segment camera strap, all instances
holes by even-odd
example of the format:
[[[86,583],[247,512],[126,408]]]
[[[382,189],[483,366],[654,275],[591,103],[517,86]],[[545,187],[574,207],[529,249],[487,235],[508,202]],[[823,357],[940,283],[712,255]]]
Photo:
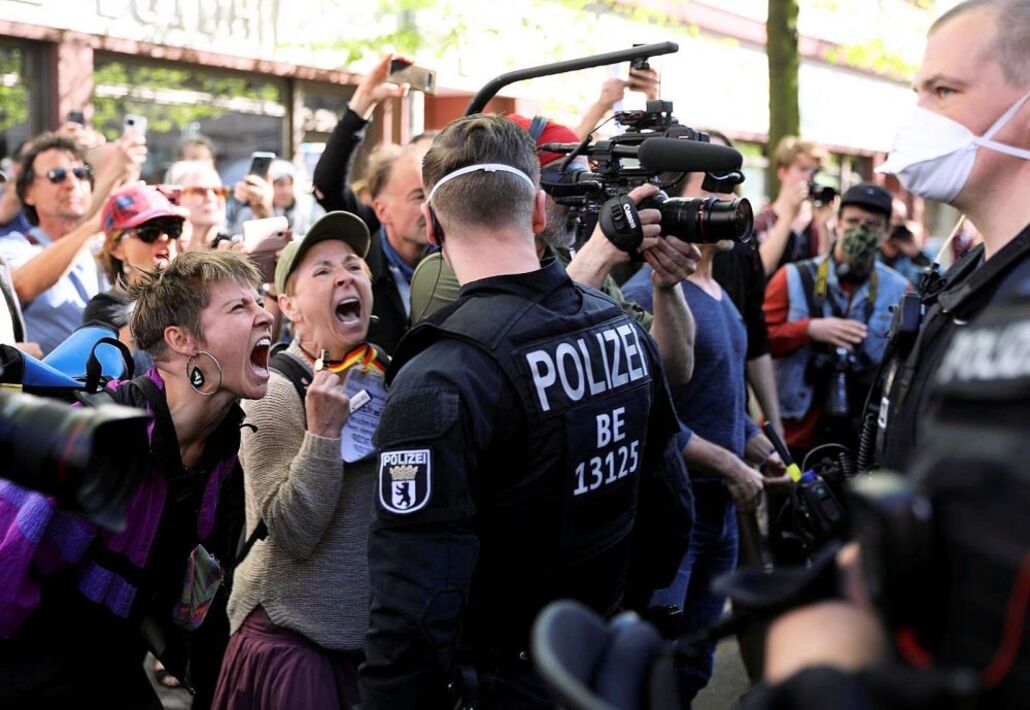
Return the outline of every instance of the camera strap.
[[[796,262],[795,266],[798,270],[807,303],[810,318],[817,318],[824,317],[824,304],[829,302],[831,315],[838,318],[843,318],[847,317],[837,301],[829,291],[829,270],[832,260],[827,256],[817,268],[812,260]],[[866,298],[862,322],[868,324],[871,318],[878,292],[878,274],[874,269],[870,276],[869,283],[869,290]]]

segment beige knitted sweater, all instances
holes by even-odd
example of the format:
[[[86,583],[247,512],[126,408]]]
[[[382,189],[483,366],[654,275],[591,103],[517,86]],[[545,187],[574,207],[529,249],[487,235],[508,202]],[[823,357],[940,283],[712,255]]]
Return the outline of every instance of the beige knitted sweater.
[[[257,426],[257,432],[242,429],[241,460],[245,474],[246,518],[248,534],[263,518],[270,532],[267,538],[257,543],[237,570],[228,610],[233,634],[256,606],[261,605],[275,624],[297,632],[327,649],[352,651],[361,649],[368,622],[370,598],[367,558],[367,540],[373,502],[375,457],[353,464],[343,464],[340,454],[340,440],[321,437],[305,431],[304,408],[292,383],[273,370],[265,398],[245,401],[246,421]],[[285,352],[309,367],[295,342]]]

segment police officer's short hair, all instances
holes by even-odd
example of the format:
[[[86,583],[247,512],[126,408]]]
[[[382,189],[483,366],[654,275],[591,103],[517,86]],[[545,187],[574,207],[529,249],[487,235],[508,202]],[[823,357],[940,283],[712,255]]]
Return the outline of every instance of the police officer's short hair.
[[[1012,86],[1021,87],[1030,84],[1030,44],[1030,0],[966,0],[946,12],[934,22],[930,29],[930,34],[948,21],[969,12],[994,9],[998,12],[997,31],[992,44],[992,55],[999,65],[1006,80]]]
[[[428,194],[439,179],[460,168],[483,163],[499,163],[519,169],[528,176],[535,186],[539,185],[540,168],[535,144],[527,132],[506,117],[478,114],[458,119],[447,125],[436,138],[423,160],[423,183]],[[471,172],[447,183],[435,194],[431,205],[446,226],[446,222],[492,227],[516,224],[527,226],[531,225],[536,192],[519,177],[508,172]]]

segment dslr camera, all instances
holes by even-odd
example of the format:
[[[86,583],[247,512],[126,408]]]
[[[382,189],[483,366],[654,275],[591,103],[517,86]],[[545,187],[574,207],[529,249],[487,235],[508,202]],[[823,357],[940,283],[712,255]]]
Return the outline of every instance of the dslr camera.
[[[816,205],[820,206],[830,204],[839,194],[837,189],[831,185],[818,181],[817,177],[820,170],[816,169],[808,183],[808,195],[810,200]]]
[[[632,253],[639,245],[643,235],[636,209],[656,208],[661,212],[662,233],[695,243],[713,243],[721,240],[748,241],[752,232],[753,212],[748,199],[688,198],[671,198],[663,191],[691,172],[706,172],[705,189],[714,192],[727,192],[745,179],[740,171],[742,156],[731,148],[710,144],[708,134],[678,123],[671,102],[651,99],[644,110],[616,112],[614,119],[627,131],[609,139],[592,141],[590,134],[580,143],[550,143],[540,146],[541,150],[565,154],[557,180],[543,180],[541,186],[558,204],[570,207],[575,220],[577,242],[585,242],[599,220],[606,236],[621,249]],[[655,184],[662,190],[655,197],[636,205],[626,196],[633,188],[646,183]],[[577,156],[586,156],[591,167],[581,171],[572,163]]]

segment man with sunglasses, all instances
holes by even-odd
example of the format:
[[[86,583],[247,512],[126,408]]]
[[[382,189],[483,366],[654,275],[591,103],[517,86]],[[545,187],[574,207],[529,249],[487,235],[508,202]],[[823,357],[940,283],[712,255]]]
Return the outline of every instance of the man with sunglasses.
[[[33,228],[26,233],[12,232],[0,238],[0,254],[10,266],[14,289],[23,307],[28,339],[38,342],[45,355],[81,324],[83,308],[104,285],[89,248],[100,231],[99,213],[90,210],[93,193],[93,174],[77,144],[66,137],[48,134],[36,140],[26,154],[15,188]]]

